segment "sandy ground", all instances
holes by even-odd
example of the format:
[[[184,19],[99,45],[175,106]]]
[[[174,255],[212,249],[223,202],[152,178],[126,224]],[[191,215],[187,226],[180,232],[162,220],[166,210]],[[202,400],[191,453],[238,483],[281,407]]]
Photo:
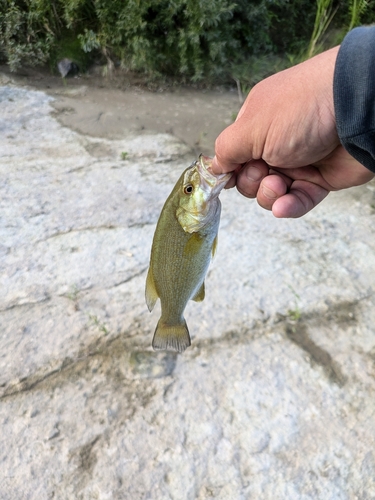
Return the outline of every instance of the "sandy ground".
[[[111,78],[99,75],[100,68],[95,68],[87,74],[63,80],[58,76],[51,75],[47,70],[37,69],[24,69],[16,73],[9,73],[6,66],[0,66],[0,72],[9,76],[19,85],[27,86],[44,91],[55,98],[53,106],[56,110],[56,116],[60,123],[80,133],[94,137],[113,139],[120,139],[132,132],[138,135],[151,132],[172,134],[191,147],[195,155],[201,153],[213,156],[215,139],[223,129],[233,121],[240,107],[237,90],[205,90],[186,87],[160,87],[152,91],[148,90],[145,84],[138,83],[125,74],[118,74]]]

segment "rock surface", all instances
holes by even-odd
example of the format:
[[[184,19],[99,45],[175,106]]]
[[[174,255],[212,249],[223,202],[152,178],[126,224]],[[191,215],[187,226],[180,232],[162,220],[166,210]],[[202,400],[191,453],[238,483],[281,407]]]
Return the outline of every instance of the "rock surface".
[[[162,204],[182,170],[195,159],[188,147],[169,134],[131,135],[115,140],[85,136],[61,126],[52,115],[51,100],[46,94],[10,85],[0,88],[0,344],[0,479],[2,499],[148,499],[157,500],[250,499],[343,500],[375,498],[375,183],[331,195],[316,210],[299,220],[277,220],[232,189],[221,196],[223,207],[218,251],[207,278],[205,302],[189,304],[185,315],[192,335],[192,346],[182,355],[153,352],[150,346],[159,311],[149,314],[144,302],[144,284],[153,233]]]

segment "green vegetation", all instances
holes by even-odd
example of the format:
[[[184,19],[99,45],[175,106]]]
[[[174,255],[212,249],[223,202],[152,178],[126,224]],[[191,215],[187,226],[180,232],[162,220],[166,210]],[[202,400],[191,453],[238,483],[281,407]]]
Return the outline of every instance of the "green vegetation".
[[[324,49],[324,38],[341,4],[337,4],[332,0],[317,0],[317,5],[315,19],[312,33],[310,39],[309,45],[305,55],[303,58],[306,59],[311,57]],[[375,4],[369,0],[352,0],[349,3],[348,13],[349,17],[349,23],[347,27],[344,25],[337,37],[337,43],[339,43],[346,32],[361,24],[361,19],[365,20],[364,15],[368,10],[370,3]],[[371,22],[368,16],[366,20],[367,23]],[[373,15],[372,22],[375,20]]]
[[[288,317],[293,321],[297,321],[301,318],[302,314],[299,305],[301,298],[291,285],[287,285],[293,294],[295,298],[295,305],[294,309],[289,309],[288,312]]]
[[[73,285],[70,290],[66,295],[69,299],[76,303],[78,299],[78,296],[80,291],[77,285]]]
[[[109,334],[109,332],[106,326],[98,317],[99,316],[89,314],[88,317],[90,321],[93,325],[97,326],[100,332],[104,333],[105,336]]]
[[[48,63],[54,70],[58,60],[64,57],[72,58],[84,72],[92,61],[100,58],[107,64],[108,72],[117,67],[142,73],[149,78],[171,77],[181,82],[195,82],[200,81],[221,82],[236,81],[242,93],[246,93],[248,87],[268,74],[312,55],[326,46],[328,30],[337,34],[335,43],[351,28],[363,21],[367,23],[375,22],[375,0],[271,0],[36,0],[0,0],[0,59],[14,70],[23,65],[40,65]]]
[[[352,0],[351,4],[349,8],[350,16],[350,22],[348,27],[348,31],[359,25],[362,19],[365,19],[364,14],[369,18],[368,23],[374,22],[374,16],[370,14],[370,7],[374,8],[374,2],[370,0]]]
[[[311,57],[319,51],[318,47],[318,43],[321,42],[324,35],[327,31],[336,13],[338,7],[337,5],[334,9],[332,0],[317,0],[317,7],[313,30],[308,47],[305,58],[307,59]]]

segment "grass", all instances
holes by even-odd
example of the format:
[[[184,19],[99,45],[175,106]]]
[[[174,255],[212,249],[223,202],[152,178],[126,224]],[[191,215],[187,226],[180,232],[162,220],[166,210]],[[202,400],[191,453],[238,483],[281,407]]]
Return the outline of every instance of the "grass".
[[[57,72],[57,64],[61,59],[66,58],[70,59],[78,65],[80,72],[84,73],[87,69],[90,63],[90,55],[84,52],[81,47],[80,42],[76,38],[71,35],[68,35],[60,40],[50,59],[50,68],[52,72]]]
[[[341,42],[346,33],[356,26],[360,25],[364,15],[372,5],[374,8],[375,0],[351,0],[346,7],[350,15],[350,21],[347,27],[339,31],[330,29],[334,17],[339,7],[334,5],[334,0],[316,0],[316,15],[313,29],[307,49],[295,54],[285,54],[283,57],[274,55],[266,55],[259,57],[250,58],[246,63],[233,67],[232,72],[232,78],[236,83],[239,100],[241,104],[245,101],[247,95],[253,86],[257,83],[270,75],[302,62],[325,50],[334,46]]]
[[[80,291],[77,285],[73,285],[71,289],[67,294],[67,298],[68,298],[74,302],[76,302],[78,297],[78,295]]]
[[[318,53],[322,51],[322,41],[323,37],[327,31],[339,7],[333,8],[333,0],[317,0],[317,8],[315,20],[313,30],[307,50],[304,56],[304,59],[308,59],[312,57]]]
[[[90,321],[96,326],[100,329],[98,330],[104,333],[104,335],[108,335],[109,333],[109,331],[106,326],[98,317],[99,316],[89,314],[88,316]]]
[[[288,311],[288,315],[290,319],[294,321],[298,321],[301,318],[302,314],[299,305],[300,297],[296,291],[295,291],[291,285],[287,285],[292,292],[295,298],[295,305],[294,309],[289,309]]]
[[[349,31],[360,24],[360,20],[362,16],[363,16],[370,6],[371,3],[373,7],[374,6],[374,2],[370,0],[352,0],[351,6],[349,7],[349,11],[351,15],[350,22],[348,27],[348,31]]]

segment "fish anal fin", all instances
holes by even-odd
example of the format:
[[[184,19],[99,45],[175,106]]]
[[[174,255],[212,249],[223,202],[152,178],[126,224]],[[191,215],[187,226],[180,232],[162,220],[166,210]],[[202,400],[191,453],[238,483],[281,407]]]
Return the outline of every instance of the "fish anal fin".
[[[205,283],[203,282],[197,293],[196,293],[194,297],[192,297],[192,300],[198,302],[203,301],[205,297]]]
[[[152,311],[159,296],[156,290],[151,267],[150,267],[147,274],[146,283],[145,295],[146,301],[147,306],[150,312]]]
[[[156,328],[153,339],[152,344],[154,350],[159,350],[176,351],[182,353],[185,349],[191,345],[190,336],[185,320],[183,318],[181,323],[170,325],[165,323],[160,319]]]

